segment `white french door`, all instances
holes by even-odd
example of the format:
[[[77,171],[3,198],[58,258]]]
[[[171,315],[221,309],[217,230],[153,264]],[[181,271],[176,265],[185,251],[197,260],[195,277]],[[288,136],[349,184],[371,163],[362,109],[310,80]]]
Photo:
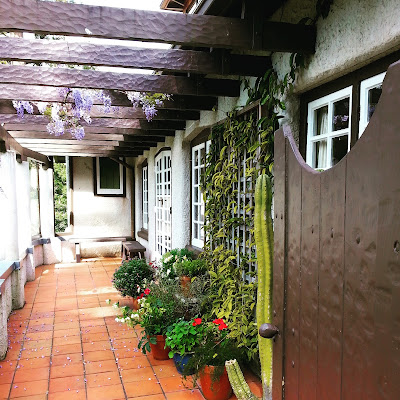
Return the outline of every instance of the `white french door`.
[[[156,158],[155,162],[156,166],[155,170],[156,174],[156,251],[160,256],[171,250],[171,151],[162,151]]]

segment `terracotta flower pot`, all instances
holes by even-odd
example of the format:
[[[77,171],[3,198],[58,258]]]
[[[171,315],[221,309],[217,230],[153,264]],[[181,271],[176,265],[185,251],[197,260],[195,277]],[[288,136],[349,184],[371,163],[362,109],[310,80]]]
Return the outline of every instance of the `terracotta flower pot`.
[[[181,276],[180,281],[181,286],[184,293],[188,293],[190,288],[191,282],[191,278],[188,276]]]
[[[170,350],[170,348],[169,347],[165,348],[165,342],[166,336],[162,335],[155,335],[157,341],[156,344],[154,344],[150,343],[151,353],[153,356],[155,360],[166,360],[170,359],[168,354]]]
[[[140,309],[140,305],[137,299],[138,298],[132,298],[132,309],[134,310],[138,310]]]
[[[213,379],[213,375],[216,367],[212,366],[205,366],[203,370],[199,373],[199,378],[201,389],[206,400],[228,400],[232,395],[232,388],[230,384],[226,369],[224,368],[223,372],[217,379]]]

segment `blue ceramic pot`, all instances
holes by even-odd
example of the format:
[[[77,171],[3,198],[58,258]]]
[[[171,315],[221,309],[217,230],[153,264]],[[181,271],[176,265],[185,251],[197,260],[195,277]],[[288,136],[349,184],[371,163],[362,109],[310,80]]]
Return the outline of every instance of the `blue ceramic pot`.
[[[182,356],[178,353],[175,353],[173,357],[173,360],[177,369],[177,370],[181,375],[183,372],[183,370],[188,362],[192,356],[192,354],[186,354]]]

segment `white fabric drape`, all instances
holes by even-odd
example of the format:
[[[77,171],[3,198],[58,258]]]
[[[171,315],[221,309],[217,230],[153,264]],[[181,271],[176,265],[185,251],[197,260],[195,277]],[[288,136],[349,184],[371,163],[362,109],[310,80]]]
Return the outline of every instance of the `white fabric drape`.
[[[317,120],[317,131],[319,135],[327,134],[328,130],[328,107],[324,107],[319,110]],[[316,168],[320,169],[327,167],[327,140],[323,140],[318,143],[318,150],[317,163]]]

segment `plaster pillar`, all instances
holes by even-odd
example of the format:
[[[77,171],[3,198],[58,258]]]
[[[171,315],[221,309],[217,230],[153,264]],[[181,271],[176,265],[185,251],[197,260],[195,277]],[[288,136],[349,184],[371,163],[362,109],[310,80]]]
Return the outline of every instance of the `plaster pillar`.
[[[190,191],[191,187],[190,180],[191,169],[190,158],[190,144],[183,141],[185,131],[176,131],[174,141],[171,147],[172,192],[172,248],[183,248],[190,244]]]
[[[21,265],[21,269],[15,270],[11,275],[11,280],[12,302],[12,310],[23,308],[25,303],[24,291],[25,279],[25,275],[22,269],[22,262]]]
[[[3,360],[5,357],[7,352],[8,344],[7,322],[7,317],[8,317],[6,309],[5,299],[5,295],[4,294],[0,294],[0,360]],[[2,280],[0,280],[1,284]]]

